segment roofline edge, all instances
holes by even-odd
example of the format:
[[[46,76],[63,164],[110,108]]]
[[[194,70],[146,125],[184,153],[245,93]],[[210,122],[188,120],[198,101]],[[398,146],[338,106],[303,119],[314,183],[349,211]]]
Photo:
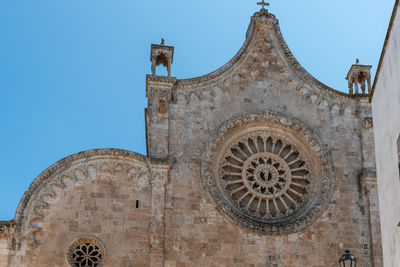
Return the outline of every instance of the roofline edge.
[[[369,100],[371,104],[373,97],[378,78],[382,67],[384,57],[386,54],[387,47],[389,39],[391,36],[392,29],[394,21],[395,20],[399,4],[399,0],[396,0],[394,6],[389,24],[389,26],[386,35],[380,58],[375,76],[374,81],[371,92],[370,93]]]

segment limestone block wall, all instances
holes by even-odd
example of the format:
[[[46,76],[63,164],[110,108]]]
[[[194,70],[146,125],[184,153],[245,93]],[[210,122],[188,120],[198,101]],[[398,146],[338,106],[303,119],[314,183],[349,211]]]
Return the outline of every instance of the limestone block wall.
[[[171,182],[167,187],[166,212],[166,266],[264,266],[268,255],[274,254],[282,266],[333,266],[345,248],[350,248],[364,266],[371,266],[373,257],[379,257],[380,251],[372,252],[368,227],[369,223],[360,204],[362,198],[359,192],[358,177],[364,166],[360,155],[361,149],[359,118],[353,114],[346,113],[339,115],[327,110],[323,111],[318,104],[310,102],[293,87],[271,87],[269,81],[255,83],[243,91],[235,90],[228,94],[218,90],[213,101],[194,101],[184,107],[179,103],[172,107],[171,135],[170,140],[171,156],[177,160],[171,173]],[[236,114],[250,110],[261,110],[265,109],[282,110],[311,125],[331,151],[336,173],[336,189],[332,200],[327,210],[310,226],[304,230],[292,234],[279,236],[265,236],[254,234],[234,225],[216,210],[203,185],[200,171],[203,150],[211,133],[226,119]],[[379,225],[379,220],[374,223]]]
[[[109,149],[82,152],[69,157],[57,163],[41,174],[33,183],[21,202],[15,218],[21,230],[14,232],[16,251],[8,255],[9,266],[69,266],[68,261],[78,243],[86,244],[78,240],[95,240],[104,262],[104,266],[150,266],[150,259],[160,254],[152,245],[157,243],[164,244],[157,234],[157,228],[164,216],[154,216],[151,208],[156,206],[156,211],[163,210],[164,204],[158,200],[164,191],[158,185],[162,186],[169,169],[168,165],[153,164],[150,160],[140,155],[126,151]],[[6,257],[7,244],[3,237],[0,241],[0,257]]]
[[[379,214],[372,134],[371,107],[366,96],[350,96],[327,87],[308,74],[297,62],[285,44],[274,16],[263,10],[253,16],[243,46],[235,57],[224,67],[206,76],[185,80],[151,75],[147,76],[147,95],[149,103],[146,113],[147,158],[129,151],[112,149],[90,150],[67,157],[50,167],[35,179],[21,201],[14,220],[4,227],[0,224],[0,266],[68,266],[71,260],[82,260],[79,253],[90,251],[95,259],[106,266],[237,266],[320,267],[335,266],[345,249],[350,249],[362,267],[382,267]],[[255,117],[248,114],[268,114],[270,120],[260,120],[251,127],[262,132],[275,123],[276,134],[301,147],[306,159],[300,162],[295,157],[283,163],[284,154],[276,153],[274,144],[269,152],[263,147],[262,154],[281,154],[282,165],[293,165],[291,177],[286,180],[299,188],[294,205],[284,207],[287,212],[295,211],[295,222],[283,222],[278,230],[271,227],[268,234],[245,225],[251,218],[246,214],[239,221],[227,216],[237,211],[228,206],[226,211],[219,204],[227,199],[215,199],[216,186],[204,176],[205,163],[213,143],[223,142],[222,128],[228,136],[238,129],[246,132]],[[280,176],[278,164],[264,161],[259,164],[274,169]],[[308,193],[316,195],[310,203],[301,198]],[[316,182],[314,187],[308,187],[309,173]],[[278,206],[274,201],[275,213],[284,213]],[[310,171],[304,172],[306,161]],[[296,210],[298,205],[307,212]],[[285,150],[281,140],[280,151]],[[286,203],[280,199],[281,208]],[[242,124],[236,128],[238,119]],[[294,152],[293,145],[288,150]],[[298,179],[306,181],[298,184]]]
[[[16,247],[15,244],[15,240],[14,235],[16,228],[14,221],[0,221],[0,267],[8,267],[9,265],[9,261],[11,256],[14,255]]]
[[[379,201],[382,231],[382,238],[384,262],[384,267],[397,267],[400,262],[400,253],[399,249],[400,239],[400,228],[398,225],[400,221],[400,181],[399,177],[398,140],[400,133],[400,55],[399,51],[400,43],[400,21],[398,0],[393,14],[391,27],[388,34],[384,52],[382,55],[380,69],[375,82],[374,93],[372,101],[377,167],[377,174],[379,186]]]
[[[265,18],[253,18],[245,44],[234,59],[221,69],[207,76],[186,80],[178,80],[172,89],[172,97],[168,107],[169,156],[174,162],[166,188],[165,211],[165,266],[265,266],[270,254],[282,267],[309,266],[335,266],[344,249],[349,248],[358,259],[360,266],[381,266],[379,219],[376,215],[376,177],[369,175],[369,179],[360,180],[364,169],[374,167],[373,148],[369,142],[371,130],[363,130],[363,121],[371,115],[371,109],[366,97],[354,99],[328,88],[312,78],[301,68],[291,55],[274,23]],[[266,110],[279,112],[302,122],[310,128],[328,149],[334,165],[335,190],[327,208],[309,227],[297,232],[281,235],[260,235],[236,225],[217,210],[202,182],[201,169],[206,146],[221,125],[232,117],[251,112]],[[153,83],[159,84],[160,77],[148,77],[148,87]]]
[[[4,236],[0,236],[0,265],[1,267],[5,267],[8,266],[8,260],[10,251],[9,250],[8,238]]]

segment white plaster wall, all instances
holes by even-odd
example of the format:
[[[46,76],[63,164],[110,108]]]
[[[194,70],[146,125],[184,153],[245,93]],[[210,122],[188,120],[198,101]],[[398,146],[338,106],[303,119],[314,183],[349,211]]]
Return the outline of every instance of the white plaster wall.
[[[400,220],[400,182],[398,166],[397,146],[397,142],[400,132],[400,55],[399,51],[400,47],[400,18],[398,9],[395,18],[380,73],[379,73],[372,102],[374,125],[378,183],[383,247],[384,267],[400,267],[400,227],[398,227]]]

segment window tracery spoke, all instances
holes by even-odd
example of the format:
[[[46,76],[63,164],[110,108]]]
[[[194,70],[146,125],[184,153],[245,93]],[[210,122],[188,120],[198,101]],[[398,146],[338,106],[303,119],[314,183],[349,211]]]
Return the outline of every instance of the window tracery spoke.
[[[294,212],[304,201],[308,193],[308,188],[311,182],[310,172],[305,161],[300,153],[294,146],[279,138],[271,136],[262,136],[261,135],[244,138],[233,144],[226,154],[222,166],[222,178],[226,192],[238,207],[255,216],[267,218],[275,218],[287,215]]]
[[[72,267],[98,267],[102,266],[105,256],[104,248],[101,242],[95,238],[90,236],[86,236],[80,238],[71,244],[69,249],[67,258],[69,263]]]

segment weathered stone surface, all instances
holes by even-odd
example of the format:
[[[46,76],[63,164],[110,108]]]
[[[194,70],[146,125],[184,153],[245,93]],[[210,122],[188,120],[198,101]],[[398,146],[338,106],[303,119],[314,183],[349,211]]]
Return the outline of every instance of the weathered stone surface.
[[[153,240],[152,225],[155,221],[151,216],[152,199],[160,189],[158,185],[154,185],[155,178],[150,178],[151,170],[168,170],[170,165],[157,160],[152,161],[140,155],[126,151],[110,149],[88,151],[71,156],[55,164],[39,176],[33,183],[21,202],[17,212],[16,221],[21,231],[15,232],[16,248],[15,255],[9,258],[9,266],[67,266],[67,256],[69,247],[72,242],[80,237],[95,237],[104,245],[103,255],[105,266],[150,266],[151,244]]]
[[[359,259],[360,266],[380,266],[380,260],[379,219],[376,215],[376,197],[373,193],[362,195],[358,178],[365,168],[374,168],[374,148],[370,141],[372,129],[363,126],[365,119],[371,117],[371,109],[366,96],[361,95],[354,97],[333,90],[321,84],[303,70],[291,54],[281,36],[277,22],[273,15],[260,13],[253,16],[243,48],[226,66],[206,76],[185,80],[177,80],[174,84],[168,110],[169,126],[168,146],[170,156],[174,162],[166,192],[165,266],[264,266],[270,254],[276,255],[279,266],[334,266],[346,247]],[[201,175],[202,162],[207,156],[207,143],[212,145],[222,126],[233,118],[267,110],[298,120],[312,130],[312,135],[316,135],[322,148],[326,148],[333,165],[333,174],[329,177],[335,184],[333,195],[326,208],[322,209],[320,216],[308,226],[288,235],[259,235],[252,229],[246,228],[234,218],[226,215],[226,210],[219,211],[214,201],[207,193],[215,191],[202,182],[205,178]],[[149,89],[152,83],[159,84],[163,78],[149,76],[147,80]],[[370,204],[367,215],[362,204],[365,197]],[[160,143],[149,143],[151,152],[153,146],[160,147]]]
[[[338,92],[324,85],[308,74],[296,61],[284,41],[276,18],[263,9],[252,17],[244,45],[237,54],[227,65],[206,76],[185,80],[151,75],[147,76],[146,93],[149,103],[146,112],[147,157],[123,150],[92,150],[71,156],[57,163],[42,173],[33,183],[21,201],[15,217],[15,226],[8,224],[0,235],[0,259],[12,266],[67,266],[68,256],[86,243],[96,245],[106,266],[248,266],[311,267],[334,266],[347,247],[359,260],[359,266],[381,266],[380,239],[374,152],[372,137],[371,108],[365,95],[352,96]],[[250,140],[246,145],[254,147],[241,150],[246,154],[236,166],[242,169],[241,179],[247,178],[247,189],[276,207],[262,211],[254,207],[247,211],[235,197],[232,189],[220,193],[213,183],[222,179],[223,167],[220,161],[226,160],[230,147],[244,143],[243,136],[266,138],[256,150]],[[277,141],[289,143],[298,156],[289,157],[282,144],[275,147]],[[253,183],[251,164],[259,176],[257,185]],[[269,193],[257,186],[270,184]],[[284,200],[276,198],[280,192],[287,195]],[[291,187],[295,195],[284,193]],[[269,134],[274,141],[266,141]]]

